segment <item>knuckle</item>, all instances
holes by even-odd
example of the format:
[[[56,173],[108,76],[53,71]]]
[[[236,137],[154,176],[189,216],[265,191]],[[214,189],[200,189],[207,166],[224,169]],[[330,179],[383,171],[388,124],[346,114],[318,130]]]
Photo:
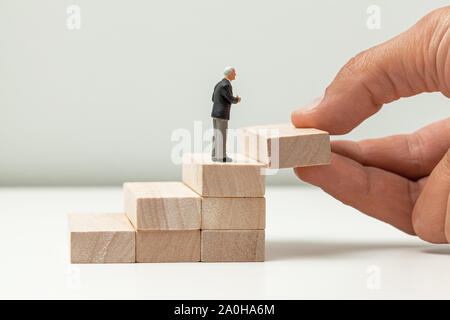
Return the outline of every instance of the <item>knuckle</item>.
[[[338,75],[339,76],[343,78],[348,78],[352,79],[361,77],[364,74],[359,71],[366,69],[364,68],[369,64],[371,60],[370,58],[370,54],[368,50],[366,50],[359,53],[353,57],[343,66]]]
[[[421,66],[420,71],[424,80],[425,91],[440,91],[449,98],[450,96],[450,72],[448,67],[450,56],[449,52],[450,44],[450,6],[442,8],[437,9],[429,13],[421,19],[412,27],[406,32],[411,40],[413,38],[417,48],[416,55],[419,59]]]
[[[419,20],[416,25],[418,30],[423,30],[425,36],[426,34],[430,35],[442,28],[448,28],[450,24],[450,6],[440,8],[432,11]]]
[[[382,85],[379,83],[391,82],[393,81],[384,81],[387,75],[377,61],[385,49],[376,47],[374,47],[359,53],[348,61],[339,72],[336,78],[343,84],[341,89],[345,88],[349,95],[359,96],[358,102],[371,107],[371,114],[376,113],[382,106],[384,100],[391,100],[386,97],[386,92],[390,92],[390,90],[384,90]]]
[[[406,136],[406,141],[408,153],[408,161],[410,165],[414,167],[414,172],[422,172],[426,171],[423,165],[427,162],[424,160],[425,156],[424,154],[425,146],[424,139],[420,133],[416,133]]]
[[[446,7],[439,8],[430,12],[422,19],[425,23],[428,23],[432,25],[436,23],[436,24],[440,24],[444,25],[449,23],[450,22],[448,19],[450,16],[450,6],[446,6]]]

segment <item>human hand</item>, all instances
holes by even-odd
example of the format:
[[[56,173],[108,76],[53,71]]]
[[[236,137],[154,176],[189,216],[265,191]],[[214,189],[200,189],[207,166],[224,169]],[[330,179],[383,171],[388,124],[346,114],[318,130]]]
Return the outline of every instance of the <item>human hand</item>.
[[[386,222],[410,234],[417,235],[423,240],[434,243],[450,243],[450,117],[425,127],[410,135],[400,135],[357,142],[347,141],[332,141],[332,160],[330,165],[294,169],[299,178],[319,187],[339,200],[373,217]],[[292,122],[297,127],[312,127],[322,129],[334,134],[348,133],[366,119],[381,109],[383,104],[423,92],[439,91],[450,98],[450,5],[432,12],[407,31],[388,41],[363,52],[354,57],[342,68],[326,91],[323,99],[318,99],[292,113]]]

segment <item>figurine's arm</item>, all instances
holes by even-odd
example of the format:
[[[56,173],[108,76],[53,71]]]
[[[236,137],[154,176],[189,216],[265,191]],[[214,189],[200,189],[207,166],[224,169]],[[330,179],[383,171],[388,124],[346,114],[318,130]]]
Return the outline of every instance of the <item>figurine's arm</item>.
[[[226,101],[227,101],[231,104],[235,104],[239,102],[240,101],[239,97],[234,97],[232,93],[231,87],[227,86],[223,88],[222,89],[222,95]]]

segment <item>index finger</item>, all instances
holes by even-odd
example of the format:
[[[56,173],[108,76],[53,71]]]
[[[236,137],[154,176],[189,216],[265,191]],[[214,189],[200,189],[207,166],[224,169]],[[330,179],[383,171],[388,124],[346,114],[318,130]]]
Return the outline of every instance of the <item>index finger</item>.
[[[343,134],[349,132],[363,121],[378,111],[386,103],[423,92],[441,91],[450,98],[450,72],[446,66],[446,58],[450,51],[450,6],[436,10],[429,14],[404,33],[382,44],[365,51],[350,60],[339,72],[334,80],[327,89],[323,98],[297,110],[292,113],[292,123],[297,127],[312,127],[328,131],[332,134]]]

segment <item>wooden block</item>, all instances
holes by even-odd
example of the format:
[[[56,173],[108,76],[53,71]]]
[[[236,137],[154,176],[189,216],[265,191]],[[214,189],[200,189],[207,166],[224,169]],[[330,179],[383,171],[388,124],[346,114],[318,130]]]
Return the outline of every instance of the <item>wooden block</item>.
[[[246,230],[259,229],[265,229],[265,197],[251,198],[212,198],[206,197],[202,199],[202,230],[213,229],[223,230],[226,229],[237,230],[242,229]]]
[[[202,231],[201,258],[201,262],[261,262],[265,260],[265,230],[207,230]]]
[[[69,223],[71,250],[71,263],[135,263],[135,231],[125,214],[69,214]]]
[[[125,212],[137,230],[199,230],[201,226],[201,197],[181,182],[139,182],[135,183],[124,183],[124,196]]]
[[[331,160],[330,138],[327,132],[311,128],[296,128],[290,124],[273,125],[240,128],[240,147],[241,153],[247,156],[265,164],[274,169],[283,168],[288,168],[329,164]]]
[[[192,231],[137,231],[136,236],[136,262],[200,262],[200,239],[201,235],[199,230],[194,230]]]
[[[229,155],[234,161],[229,163],[212,162],[210,154],[183,154],[183,173],[182,171],[183,182],[199,194],[205,197],[262,197],[265,193],[265,177],[263,174],[264,165],[256,161],[239,154],[233,154]]]

